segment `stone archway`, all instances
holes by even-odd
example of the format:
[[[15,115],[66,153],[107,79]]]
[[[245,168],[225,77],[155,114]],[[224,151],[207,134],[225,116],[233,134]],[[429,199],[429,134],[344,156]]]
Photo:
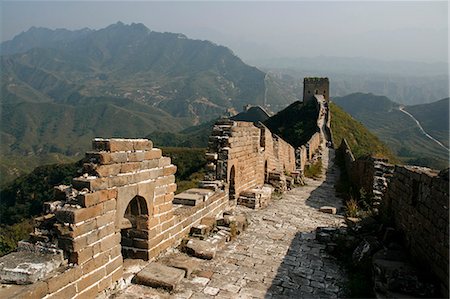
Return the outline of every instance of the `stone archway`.
[[[235,200],[236,198],[236,194],[235,177],[235,166],[233,165],[230,171],[230,174],[228,182],[229,182],[229,200]]]
[[[267,183],[268,181],[268,162],[266,159],[264,166],[264,183]]]
[[[148,236],[149,215],[148,208],[146,201],[143,197],[136,195],[129,203],[126,209],[120,224],[121,232],[121,240],[122,254],[123,258],[143,259],[148,261],[148,251],[149,247]]]

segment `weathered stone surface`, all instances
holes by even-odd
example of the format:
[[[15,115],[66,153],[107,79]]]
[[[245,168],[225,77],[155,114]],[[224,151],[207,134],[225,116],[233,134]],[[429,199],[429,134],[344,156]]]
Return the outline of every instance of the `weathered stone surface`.
[[[194,239],[190,239],[186,244],[184,247],[185,252],[192,256],[200,258],[209,260],[214,258],[216,253],[217,247],[212,244],[209,242],[201,240]]]
[[[186,193],[202,195],[204,201],[208,199],[210,196],[214,194],[214,191],[210,189],[202,188],[192,188],[185,191],[183,192]]]
[[[185,271],[175,268],[164,265],[156,262],[152,262],[142,270],[135,276],[135,281],[137,284],[141,284],[152,287],[159,288],[163,288],[172,291],[180,281],[185,275]]]
[[[61,254],[43,254],[39,253],[22,251],[23,252],[15,252],[0,258],[0,282],[4,283],[27,284],[31,284],[47,276],[51,272],[58,268],[63,263],[63,259]]]
[[[203,195],[188,193],[185,192],[175,195],[173,202],[173,204],[180,204],[190,206],[194,206],[198,204],[199,203],[203,202],[204,195],[203,197]]]
[[[189,278],[191,275],[193,271],[197,270],[199,266],[199,262],[193,258],[183,255],[175,255],[177,256],[172,256],[166,263],[168,266],[180,269],[184,271],[185,273],[185,278]]]

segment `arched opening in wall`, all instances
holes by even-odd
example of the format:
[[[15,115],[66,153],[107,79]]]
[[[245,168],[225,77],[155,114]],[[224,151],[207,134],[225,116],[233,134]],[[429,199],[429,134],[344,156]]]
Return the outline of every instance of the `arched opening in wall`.
[[[123,258],[140,259],[148,260],[149,256],[148,251],[149,247],[148,236],[149,229],[148,224],[149,216],[147,204],[144,198],[140,196],[135,196],[128,205],[121,223],[121,240],[122,254]]]
[[[318,90],[315,90],[315,94],[318,94]]]
[[[235,200],[236,195],[235,184],[235,166],[233,165],[230,172],[230,176],[228,182],[229,180],[229,200]]]
[[[264,167],[264,183],[268,183],[268,162],[266,159]]]

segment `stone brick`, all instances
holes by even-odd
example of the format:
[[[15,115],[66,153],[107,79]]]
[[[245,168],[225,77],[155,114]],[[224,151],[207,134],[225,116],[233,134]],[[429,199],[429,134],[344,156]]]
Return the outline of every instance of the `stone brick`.
[[[121,166],[120,171],[122,173],[126,173],[135,172],[141,169],[142,165],[143,167],[142,163],[136,162],[129,162],[127,163],[123,163],[119,165]]]
[[[71,224],[70,226],[70,230],[71,230],[68,235],[69,236],[73,238],[80,236],[84,234],[97,228],[97,224],[95,220],[96,219],[92,219],[79,224]]]
[[[128,151],[132,151],[134,150],[133,141],[129,139],[110,139],[107,141],[109,144],[109,151],[114,152]]]
[[[115,212],[113,211],[106,213],[102,215],[101,215],[95,219],[97,227],[101,227],[109,223],[110,223],[114,222],[115,214]]]
[[[81,299],[90,298],[94,298],[96,297],[98,293],[98,289],[96,285],[94,285],[88,289],[80,289],[78,286],[78,294],[72,299]]]
[[[155,214],[159,214],[167,212],[173,209],[173,207],[172,202],[167,202],[167,203],[156,206],[155,205],[156,211],[155,209]]]
[[[49,295],[46,299],[69,299],[74,298],[77,293],[76,284],[74,283],[66,285],[64,288],[62,288],[60,289],[54,293]]]
[[[138,183],[137,186],[137,194],[147,199],[149,199],[153,197],[154,189],[155,184],[150,182],[147,182],[143,183]]]
[[[109,164],[107,165],[97,165],[93,170],[98,177],[105,177],[114,176],[120,173],[121,168],[121,164]]]
[[[121,237],[120,233],[116,233],[116,234],[108,236],[100,241],[100,247],[103,252],[108,250],[121,243],[120,242]]]
[[[123,276],[123,266],[121,267],[114,272],[112,273],[111,278],[113,282],[115,282],[122,278]]]
[[[175,192],[177,188],[177,186],[175,183],[173,184],[168,185],[167,191],[168,193],[173,192]]]
[[[159,163],[158,166],[161,167],[169,166],[171,163],[171,158],[169,157],[162,157],[159,159]]]
[[[169,165],[171,166],[164,167],[164,170],[163,175],[166,176],[172,175],[176,173],[177,167],[174,165]]]
[[[75,252],[71,253],[69,257],[69,263],[74,263],[80,265],[84,263],[93,257],[93,248],[91,247],[86,247],[85,249]]]
[[[109,178],[87,177],[88,178],[83,177],[73,178],[72,183],[73,187],[77,190],[82,190],[86,188],[87,189],[91,191],[95,191],[99,190],[106,189],[110,186],[108,186],[110,180]]]
[[[103,279],[99,281],[98,286],[97,292],[99,293],[108,288],[112,285],[112,275],[109,275],[103,278]]]
[[[145,139],[133,139],[133,146],[134,150],[151,150],[153,147],[153,143],[151,140]]]
[[[118,257],[111,261],[107,264],[106,265],[106,275],[108,275],[110,274],[119,268],[123,265],[123,260],[121,256]]]
[[[117,203],[116,199],[111,199],[109,200],[104,202],[103,205],[102,214],[104,214],[108,212],[116,210]]]
[[[95,271],[88,274],[82,278],[77,283],[77,288],[79,293],[94,285],[99,281],[106,275],[105,268],[103,267],[101,268],[100,268]],[[97,289],[94,290],[97,291]]]
[[[134,152],[128,153],[127,157],[127,161],[130,162],[141,162],[145,160],[146,160],[146,153],[148,152],[142,151],[137,151],[139,152]]]
[[[99,204],[94,206],[86,208],[76,209],[74,212],[74,221],[72,222],[76,223],[90,219],[94,218],[103,214],[103,204]]]
[[[161,159],[160,158],[162,157],[162,153],[161,149],[155,148],[151,149],[153,150],[147,151],[145,153],[145,160]]]

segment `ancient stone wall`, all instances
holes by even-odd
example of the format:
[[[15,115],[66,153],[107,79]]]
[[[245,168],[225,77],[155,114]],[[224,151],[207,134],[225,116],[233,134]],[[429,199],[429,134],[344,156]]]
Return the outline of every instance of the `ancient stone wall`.
[[[439,176],[437,171],[422,167],[392,165],[383,160],[373,158],[359,159],[355,160],[347,142],[344,138],[340,148],[344,156],[346,170],[351,182],[359,188],[364,188],[367,193],[374,198],[373,203],[377,209],[380,202],[384,205],[383,213],[391,216],[397,229],[404,235],[407,248],[414,259],[425,269],[430,269],[440,280],[442,284],[441,294],[448,294],[449,234],[449,186],[448,177]]]
[[[295,170],[295,155],[294,148],[279,137],[272,134],[268,128],[261,124],[255,125],[250,122],[240,122],[228,120],[220,120],[215,125],[209,142],[209,146],[207,156],[210,160],[208,167],[209,171],[207,175],[207,180],[223,180],[228,183],[231,197],[237,197],[242,191],[253,188],[262,186],[269,172],[277,172],[282,173],[285,171],[290,172]]]
[[[448,172],[446,178],[439,176],[438,172],[427,168],[411,166],[396,166],[384,200],[393,216],[396,227],[404,234],[406,243],[411,254],[424,268],[432,271],[440,280],[442,284],[442,294],[448,294],[449,288],[449,194]]]
[[[308,160],[312,160],[313,157],[315,153],[317,153],[322,142],[321,135],[319,132],[317,132],[310,138],[306,145],[307,149],[307,156]]]
[[[143,139],[134,140],[126,139],[97,139],[93,141],[93,151],[86,154],[83,176],[73,179],[73,186],[60,186],[56,188],[55,197],[56,201],[46,204],[47,215],[37,218],[37,225],[28,242],[22,242],[18,249],[24,251],[52,252],[62,253],[64,260],[61,267],[49,277],[45,277],[28,286],[17,286],[0,290],[0,297],[8,298],[12,294],[17,297],[29,297],[36,293],[38,298],[92,298],[122,278],[124,258],[152,259],[167,248],[177,245],[193,225],[198,225],[203,217],[214,217],[228,207],[228,193],[224,190],[216,189],[213,194],[194,207],[172,204],[176,188],[175,177],[176,167],[171,164],[170,158],[163,157],[160,149],[153,148],[151,141]],[[61,255],[53,255],[57,259]],[[9,256],[1,257],[7,260]]]
[[[329,80],[328,78],[324,78],[306,77],[304,80],[303,101],[307,102],[314,99],[314,95],[323,95],[326,100],[329,101]]]

